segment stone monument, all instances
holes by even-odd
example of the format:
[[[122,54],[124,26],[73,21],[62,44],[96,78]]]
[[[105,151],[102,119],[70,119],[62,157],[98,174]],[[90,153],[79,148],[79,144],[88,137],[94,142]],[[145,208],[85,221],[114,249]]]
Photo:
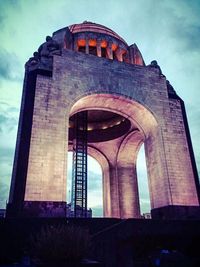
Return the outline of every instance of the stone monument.
[[[140,212],[136,163],[138,152],[143,143],[145,148],[152,218],[194,218],[199,216],[199,182],[185,110],[184,104],[162,72],[156,60],[145,66],[143,58],[136,44],[129,45],[117,34],[107,27],[94,23],[85,21],[79,24],[75,24],[57,31],[42,44],[25,65],[25,74],[18,133],[9,201],[7,208],[7,216],[16,217],[25,216],[52,217],[64,217],[66,210],[67,153],[73,149],[74,131],[74,115],[87,111],[87,153],[96,159],[102,167],[103,178],[103,208],[105,217],[122,218],[140,218]]]

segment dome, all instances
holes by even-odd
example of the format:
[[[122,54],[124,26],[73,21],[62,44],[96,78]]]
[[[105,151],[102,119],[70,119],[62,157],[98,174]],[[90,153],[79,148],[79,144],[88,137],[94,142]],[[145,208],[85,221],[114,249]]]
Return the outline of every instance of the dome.
[[[52,69],[53,65],[53,55],[61,55],[65,49],[71,50],[75,52],[86,53],[84,54],[96,56],[100,58],[105,58],[111,60],[133,64],[144,66],[144,62],[141,54],[135,43],[130,46],[125,42],[125,40],[112,30],[102,25],[87,21],[82,22],[84,23],[73,24],[67,27],[58,30],[53,33],[52,36],[46,36],[46,42],[40,45],[37,52],[36,51],[27,63],[29,67],[34,68],[40,65],[50,70]]]
[[[75,24],[68,26],[70,31],[74,34],[74,33],[87,32],[93,32],[105,34],[109,35],[116,38],[121,41],[127,45],[127,44],[123,38],[122,38],[116,33],[112,30],[102,25],[87,21],[83,21],[85,22],[79,24]]]

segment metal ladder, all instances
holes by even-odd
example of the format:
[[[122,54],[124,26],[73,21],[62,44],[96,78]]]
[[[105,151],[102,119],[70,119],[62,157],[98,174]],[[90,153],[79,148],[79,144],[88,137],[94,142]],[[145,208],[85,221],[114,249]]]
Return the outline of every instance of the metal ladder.
[[[75,127],[74,129],[75,133],[75,137],[73,141],[73,161],[72,182],[72,201],[71,199],[72,209],[74,217],[87,217],[87,122],[88,116],[87,111],[83,111],[78,113],[74,115],[74,123]]]

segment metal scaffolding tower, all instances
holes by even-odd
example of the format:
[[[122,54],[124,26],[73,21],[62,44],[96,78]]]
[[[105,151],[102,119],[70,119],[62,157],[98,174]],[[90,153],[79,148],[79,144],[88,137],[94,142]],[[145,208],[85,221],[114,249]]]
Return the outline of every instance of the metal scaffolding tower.
[[[72,204],[71,208],[74,213],[74,217],[87,217],[87,122],[88,116],[87,111],[83,111],[78,113],[74,115],[74,131],[73,150],[73,161],[72,184],[72,197],[71,204]]]

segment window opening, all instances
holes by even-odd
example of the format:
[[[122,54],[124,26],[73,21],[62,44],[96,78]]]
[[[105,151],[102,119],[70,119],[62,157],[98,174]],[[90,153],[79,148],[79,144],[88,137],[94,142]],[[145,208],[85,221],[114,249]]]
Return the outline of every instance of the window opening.
[[[89,46],[89,54],[97,56],[97,47],[95,46]]]
[[[84,46],[79,46],[78,49],[79,52],[85,53],[86,51],[86,47]]]
[[[118,60],[116,53],[116,51],[113,51],[113,60]]]
[[[101,47],[101,57],[107,58],[107,53],[106,48]]]

